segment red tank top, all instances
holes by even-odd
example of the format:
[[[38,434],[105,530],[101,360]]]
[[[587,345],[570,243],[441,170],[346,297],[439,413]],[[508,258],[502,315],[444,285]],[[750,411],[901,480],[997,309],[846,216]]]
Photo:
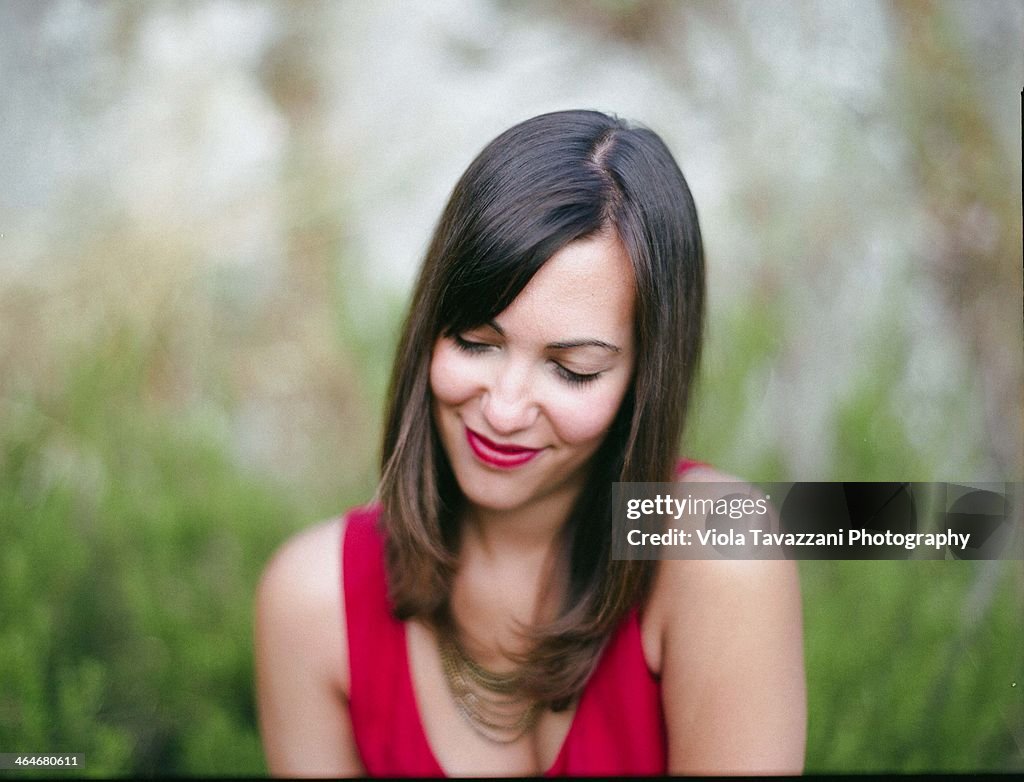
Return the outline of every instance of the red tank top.
[[[350,674],[349,709],[354,738],[368,776],[446,776],[429,745],[417,708],[407,652],[405,624],[393,617],[387,594],[383,539],[378,527],[379,505],[352,510],[347,514],[343,550],[343,593],[347,622]],[[568,732],[552,766],[544,776],[663,775],[667,770],[667,756],[665,727],[658,680],[648,669],[642,650],[638,611],[632,610],[613,633],[581,695]],[[697,463],[683,462],[678,473]]]

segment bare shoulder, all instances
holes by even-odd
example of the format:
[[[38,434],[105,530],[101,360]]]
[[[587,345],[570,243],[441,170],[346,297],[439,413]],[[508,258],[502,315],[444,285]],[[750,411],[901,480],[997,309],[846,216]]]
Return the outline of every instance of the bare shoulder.
[[[679,618],[681,611],[686,611],[694,604],[690,597],[700,597],[700,604],[712,607],[744,598],[752,590],[758,590],[793,582],[797,574],[793,563],[784,561],[756,561],[715,559],[667,560],[657,562],[656,576],[649,602],[650,615],[661,620],[660,624]],[[676,480],[681,485],[701,485],[703,495],[713,498],[737,492],[752,496],[762,494],[758,488],[740,478],[707,465],[699,465],[690,468]]]
[[[345,642],[344,607],[341,595],[342,561],[340,550],[345,518],[335,518],[305,529],[293,535],[278,548],[264,569],[256,594],[256,626],[287,635],[311,650],[331,650],[327,669],[337,672],[339,683],[347,693],[347,646]]]
[[[696,620],[700,615],[707,614],[712,617],[726,611],[742,611],[744,606],[757,606],[764,608],[780,605],[785,602],[799,608],[799,583],[796,563],[786,560],[762,560],[697,559],[691,560],[666,560],[658,562],[650,603],[661,620],[662,633],[669,633],[682,622]]]
[[[254,658],[260,730],[269,770],[276,776],[349,776],[364,773],[353,737],[348,709],[349,671],[344,601],[341,594],[342,572],[341,544],[345,521],[337,518],[299,532],[282,544],[265,568],[256,593]]]
[[[706,614],[715,615],[730,608],[762,602],[777,602],[772,596],[786,596],[799,602],[798,576],[795,563],[783,560],[731,560],[723,559],[662,560],[657,563],[654,584],[649,598],[647,614],[658,629],[659,646],[663,648],[664,634],[672,632],[682,623],[698,621]],[[700,485],[707,496],[714,497],[734,492],[755,495],[761,493],[758,488],[740,478],[706,465],[699,465],[689,469],[676,480],[682,485]]]
[[[310,591],[317,592],[337,591],[324,589],[322,576],[340,576],[340,552],[341,536],[345,523],[344,518],[334,518],[307,528],[296,533],[279,546],[263,571],[260,586],[260,594],[270,587],[297,591],[307,596]]]
[[[786,560],[707,560],[659,560],[645,620],[645,651],[652,666],[660,674],[669,740],[670,773],[700,774],[797,772],[802,769],[805,736],[806,702],[803,654],[802,610],[797,564]],[[729,483],[728,490],[757,491],[739,478],[702,465],[684,473],[681,483]]]

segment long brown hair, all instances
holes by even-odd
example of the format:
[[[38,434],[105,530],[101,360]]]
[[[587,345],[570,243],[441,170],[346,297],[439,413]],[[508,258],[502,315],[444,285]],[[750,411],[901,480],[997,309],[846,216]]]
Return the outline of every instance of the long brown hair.
[[[485,147],[456,184],[429,245],[400,341],[391,382],[382,453],[382,480],[379,488],[391,600],[398,619],[423,618],[443,632],[454,632],[448,601],[457,564],[458,514],[463,500],[433,421],[429,377],[431,353],[437,339],[485,324],[508,307],[542,265],[564,245],[610,227],[616,232],[631,259],[635,281],[635,332],[637,355],[634,382],[592,464],[587,483],[567,518],[561,543],[567,587],[560,611],[551,623],[530,630],[534,648],[520,659],[519,680],[525,694],[562,709],[579,694],[613,628],[646,594],[653,572],[653,562],[611,560],[611,490],[613,481],[671,481],[702,340],[705,283],[702,244],[695,206],[685,180],[667,147],[654,132],[595,111],[562,111],[538,116],[510,128]]]

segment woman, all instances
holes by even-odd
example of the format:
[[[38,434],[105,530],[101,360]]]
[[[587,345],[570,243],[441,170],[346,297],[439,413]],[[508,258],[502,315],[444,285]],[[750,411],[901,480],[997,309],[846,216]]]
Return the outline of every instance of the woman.
[[[278,552],[264,574],[257,597],[256,660],[261,728],[270,770],[285,775],[486,775],[795,772],[803,767],[805,708],[799,589],[792,562],[618,561],[610,559],[612,482],[728,480],[707,467],[675,458],[701,342],[705,277],[697,216],[687,185],[669,151],[654,133],[596,112],[566,111],[535,117],[503,133],[483,150],[456,185],[428,250],[395,362],[377,502],[295,536]]]

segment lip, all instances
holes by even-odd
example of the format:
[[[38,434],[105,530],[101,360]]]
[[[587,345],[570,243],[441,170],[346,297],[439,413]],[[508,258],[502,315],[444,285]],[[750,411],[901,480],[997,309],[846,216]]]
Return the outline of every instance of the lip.
[[[505,445],[493,442],[466,426],[466,439],[471,449],[479,460],[490,466],[505,469],[511,469],[524,465],[540,454],[543,449],[535,449],[512,445]]]

